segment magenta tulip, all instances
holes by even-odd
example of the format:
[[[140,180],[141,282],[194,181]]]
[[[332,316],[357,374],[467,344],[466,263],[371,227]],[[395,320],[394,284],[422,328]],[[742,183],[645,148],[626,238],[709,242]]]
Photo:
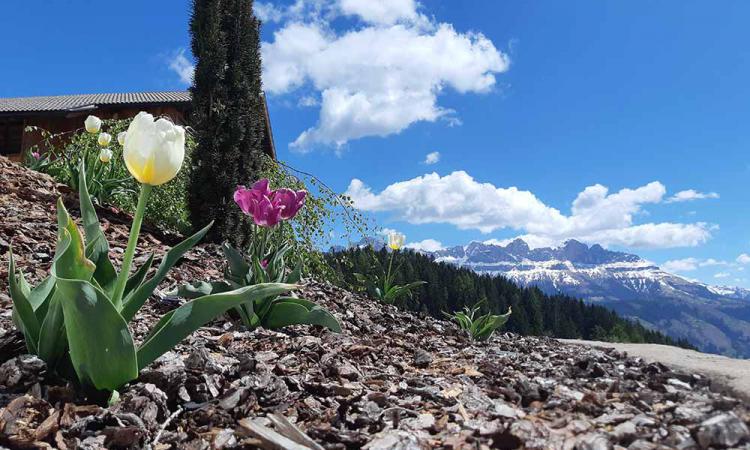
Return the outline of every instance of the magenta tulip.
[[[251,216],[254,215],[258,202],[263,197],[258,192],[252,189],[249,190],[240,184],[234,194],[234,201],[244,213]]]
[[[273,227],[277,225],[281,219],[281,214],[282,208],[278,205],[271,202],[267,197],[263,197],[258,203],[253,214],[253,218],[256,225],[263,227]]]
[[[297,191],[296,192],[290,189],[282,188],[273,192],[272,203],[280,205],[281,209],[281,219],[286,220],[292,219],[304,205],[307,192],[303,190]]]

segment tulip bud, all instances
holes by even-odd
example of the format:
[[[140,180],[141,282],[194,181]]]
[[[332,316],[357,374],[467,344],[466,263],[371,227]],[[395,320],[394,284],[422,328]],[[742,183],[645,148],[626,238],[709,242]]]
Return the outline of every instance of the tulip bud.
[[[110,144],[112,137],[111,135],[105,132],[103,132],[99,134],[98,139],[98,144],[102,147],[106,147]]]
[[[102,163],[109,163],[113,155],[112,151],[108,148],[102,148],[99,155],[99,158]]]
[[[129,126],[123,152],[123,156],[127,167],[132,176],[140,183],[155,186],[166,183],[174,178],[180,170],[185,154],[185,132],[183,127],[175,125],[164,117],[154,121],[153,115],[141,111],[133,120]]]
[[[99,132],[101,127],[102,121],[97,116],[89,115],[85,120],[84,124],[86,131],[93,134]]]
[[[117,140],[120,146],[124,146],[127,133],[128,132],[124,131],[117,134]]]
[[[41,158],[41,154],[40,153],[35,151],[36,152],[32,152],[31,154],[33,158],[39,160]]]
[[[401,233],[395,232],[391,232],[388,236],[388,243],[389,247],[393,250],[398,250],[404,245],[405,241],[405,235]]]

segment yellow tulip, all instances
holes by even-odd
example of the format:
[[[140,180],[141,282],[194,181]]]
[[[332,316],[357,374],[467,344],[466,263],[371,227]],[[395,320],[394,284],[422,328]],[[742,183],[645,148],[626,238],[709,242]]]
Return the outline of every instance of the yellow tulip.
[[[134,178],[141,183],[152,186],[156,186],[166,183],[174,178],[179,171],[184,160],[185,152],[185,132],[183,127],[174,125],[171,121],[164,118],[154,119],[153,115],[141,111],[132,121],[127,131],[123,153],[124,160],[129,171]]]
[[[117,140],[120,146],[124,146],[127,133],[128,132],[124,131],[117,134]]]
[[[401,233],[395,232],[391,232],[388,236],[388,243],[389,247],[393,250],[398,250],[404,245],[405,241],[405,235]]]

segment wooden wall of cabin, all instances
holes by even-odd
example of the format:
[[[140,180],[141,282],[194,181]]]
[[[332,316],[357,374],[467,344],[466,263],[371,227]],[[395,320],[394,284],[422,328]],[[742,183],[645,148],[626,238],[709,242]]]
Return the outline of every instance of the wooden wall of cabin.
[[[83,129],[83,122],[90,113],[102,119],[125,119],[134,117],[139,111],[146,111],[156,116],[164,116],[176,123],[185,125],[187,113],[186,108],[177,106],[153,106],[145,107],[126,108],[121,107],[113,108],[101,108],[91,111],[72,113],[64,115],[44,115],[19,117],[15,119],[7,118],[6,121],[13,121],[13,123],[22,123],[22,127],[15,127],[21,134],[21,153],[6,155],[12,160],[20,160],[24,151],[42,141],[42,134],[38,131],[25,131],[27,126],[34,126],[46,130],[53,134],[67,133],[72,134],[77,130]],[[66,138],[63,134],[53,145],[61,145]]]

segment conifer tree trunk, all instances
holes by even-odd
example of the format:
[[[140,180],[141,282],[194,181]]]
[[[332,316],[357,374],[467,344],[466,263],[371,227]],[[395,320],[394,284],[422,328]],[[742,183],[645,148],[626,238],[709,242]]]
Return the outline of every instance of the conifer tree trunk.
[[[259,22],[252,12],[252,0],[194,0],[190,28],[192,39],[192,51],[196,61],[194,80],[191,89],[193,108],[191,121],[196,133],[197,147],[193,156],[195,167],[191,180],[189,204],[193,226],[197,229],[214,220],[214,225],[206,239],[216,242],[227,240],[239,245],[246,243],[248,238],[249,222],[232,200],[237,184],[248,184],[256,178],[261,164],[263,135],[265,131],[262,98]]]

